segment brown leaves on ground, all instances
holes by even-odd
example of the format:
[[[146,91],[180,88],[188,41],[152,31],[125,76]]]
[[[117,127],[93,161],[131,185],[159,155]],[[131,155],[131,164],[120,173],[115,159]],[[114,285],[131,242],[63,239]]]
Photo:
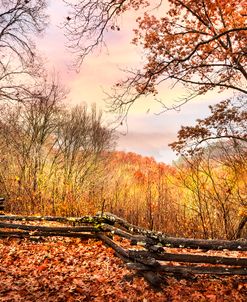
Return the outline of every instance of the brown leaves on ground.
[[[128,270],[120,259],[114,256],[113,251],[105,246],[101,242],[93,240],[83,241],[79,239],[51,238],[41,241],[34,241],[23,239],[0,239],[0,301],[8,302],[59,301],[140,301],[144,302],[175,301],[247,301],[247,277],[225,277],[199,276],[194,280],[176,279],[170,276],[166,278],[167,283],[160,292],[150,287],[143,278]]]

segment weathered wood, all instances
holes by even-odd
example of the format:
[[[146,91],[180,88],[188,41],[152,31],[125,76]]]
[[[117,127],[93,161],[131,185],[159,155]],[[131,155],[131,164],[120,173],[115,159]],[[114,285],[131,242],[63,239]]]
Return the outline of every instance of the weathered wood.
[[[24,225],[20,224],[4,223],[0,222],[0,228],[18,229],[23,230],[37,231],[48,232],[97,232],[101,231],[100,228],[98,228],[91,226],[71,227],[52,227],[42,226]]]
[[[225,249],[230,250],[243,251],[247,251],[247,240],[240,241],[240,240],[231,241],[227,240],[215,240],[197,239],[181,238],[167,237],[160,235],[157,237],[148,237],[137,235],[133,235],[131,242],[132,245],[136,245],[141,242],[146,242],[147,244],[151,244],[155,245],[157,244],[161,244],[164,246],[162,247],[181,248],[201,249],[208,250],[223,250]]]
[[[134,235],[130,233],[117,228],[113,226],[109,226],[108,224],[103,223],[102,225],[101,223],[101,228],[105,231],[111,232],[111,234],[116,235],[130,240],[130,244],[133,245],[149,245],[151,250],[153,246],[154,247],[156,242],[150,238],[140,235]],[[163,252],[163,248],[161,248],[162,250]]]
[[[137,235],[133,235],[131,242],[132,245],[136,245],[140,243],[146,243],[150,245],[162,244],[164,246],[162,247],[181,248],[201,249],[210,250],[223,250],[225,249],[230,250],[243,251],[247,251],[247,240],[242,241],[238,240],[233,241],[223,240],[212,240],[200,239],[178,238],[161,236],[157,237],[148,237]]]
[[[110,221],[115,224],[117,224],[130,232],[134,234],[141,234],[146,236],[150,236],[158,234],[159,233],[154,232],[144,228],[131,224],[125,220],[111,213],[106,212],[102,214],[100,213],[97,214],[98,217],[100,217],[104,218],[108,221]]]
[[[104,235],[99,233],[97,236],[99,236],[97,237],[103,241],[103,242],[114,250],[117,256],[119,256],[123,261],[127,263],[131,263],[129,257],[128,251],[127,251],[121,247],[120,247],[113,241],[108,237]],[[150,269],[150,265],[149,268],[145,271],[141,272],[141,275],[153,286],[157,288],[159,288],[162,282],[163,281],[159,275],[151,270]]]
[[[157,242],[158,241],[151,238],[140,235],[133,235],[133,236],[130,242],[131,245],[140,245],[144,246],[142,245],[149,246],[156,246]]]
[[[181,274],[185,275],[192,274],[203,274],[222,275],[247,275],[247,268],[232,268],[218,267],[206,266],[208,267],[200,266],[175,266],[161,265],[161,266],[157,268],[153,268],[154,271],[156,271],[175,274]],[[131,262],[126,265],[131,269],[139,270],[141,271],[145,271],[149,269],[151,269],[144,265],[139,263],[135,263]]]
[[[139,271],[146,271],[150,270],[150,267],[145,265],[138,262],[135,262],[131,261],[127,263],[126,264],[129,269],[133,269]]]
[[[125,231],[119,229],[115,227],[111,226],[107,224],[102,224],[101,227],[103,230],[110,232],[115,235],[117,235],[130,240],[134,240],[134,236],[131,234]]]
[[[168,237],[160,232],[156,232],[145,229],[131,224],[119,217],[110,213],[104,213],[102,217],[104,217],[123,227],[135,236],[131,239],[133,244],[137,244],[139,240],[139,242],[146,242],[150,241],[150,244],[154,245],[160,243],[164,245],[164,246],[180,248],[181,247],[196,249],[201,248],[199,249],[214,250],[224,250],[222,249],[234,250],[247,251],[247,240],[243,241],[214,240],[198,239],[192,239],[180,238]],[[135,235],[139,234],[143,236]]]
[[[163,253],[162,254],[158,253],[151,253],[147,251],[129,250],[130,259],[131,258],[136,259],[143,258],[147,257],[162,261],[184,262],[191,263],[202,263],[217,264],[233,266],[238,266],[247,267],[247,258],[225,257],[217,256],[203,255],[185,254]]]
[[[139,257],[131,257],[131,256],[128,250],[126,250],[119,246],[112,240],[108,237],[104,235],[100,234],[98,234],[98,238],[100,239],[106,244],[112,248],[118,253],[128,259],[132,258],[137,261],[148,266],[156,267],[160,265],[154,258],[146,255],[143,258],[141,254]]]
[[[15,231],[0,231],[0,238],[13,237],[35,239],[50,236],[72,237],[84,239],[93,238],[99,239],[105,244],[113,249],[116,255],[122,259],[129,267],[138,271],[151,285],[157,287],[166,280],[158,274],[161,272],[184,275],[195,274],[236,275],[247,275],[247,258],[224,257],[204,255],[165,253],[165,246],[174,247],[197,248],[209,250],[223,250],[223,249],[244,251],[247,250],[247,241],[208,240],[179,238],[168,237],[160,232],[154,232],[135,226],[120,218],[107,212],[107,215],[92,217],[94,216],[86,216],[77,218],[71,217],[53,217],[47,216],[43,217],[39,216],[6,216],[0,215],[0,220],[7,222],[0,222],[0,228],[9,229],[15,229]],[[147,250],[127,250],[117,244],[102,232],[109,234],[111,233],[130,240],[132,244],[143,244]],[[28,225],[22,224],[10,223],[7,221],[50,221],[76,225],[81,226],[60,226],[62,227]],[[188,263],[210,263],[218,266],[173,266],[165,265],[160,261],[170,261]],[[219,265],[238,266],[240,267],[224,267]],[[118,224],[123,229],[117,229]],[[161,248],[160,244],[164,245]]]
[[[216,240],[196,239],[176,238],[170,237],[166,237],[164,238],[160,238],[160,242],[165,246],[171,247],[182,248],[180,247],[196,249],[217,250],[225,250],[223,249],[232,250],[247,251],[247,241],[238,241]]]
[[[163,247],[156,245],[152,245],[146,244],[145,247],[148,251],[152,253],[156,253],[161,254],[165,252],[163,251],[165,251]]]
[[[112,240],[107,236],[104,235],[100,233],[96,235],[98,236],[97,237],[104,242],[104,243],[110,247],[116,252],[120,255],[127,259],[129,258],[128,252],[126,250],[119,246]]]
[[[202,274],[221,275],[247,275],[247,268],[235,268],[215,267],[208,267],[200,266],[202,267],[186,266],[161,266],[159,269],[160,271],[168,273],[172,273],[191,274]]]
[[[20,232],[14,231],[9,231],[7,232],[0,232],[0,238],[14,237],[21,238],[41,237],[65,237],[80,238],[84,239],[97,238],[97,236],[96,234],[86,233],[78,233],[58,232],[34,232],[18,231]]]
[[[0,215],[0,222],[1,220],[14,221],[39,221],[58,222],[62,223],[81,224],[85,224],[83,223],[92,224],[96,224],[107,223],[108,221],[102,217],[94,216],[73,217],[63,217],[43,216],[29,216],[9,215]]]
[[[128,250],[128,258],[135,262],[139,262],[139,263],[143,264],[148,267],[156,267],[160,266],[160,264],[154,256],[154,254],[152,254],[146,251],[140,251]]]

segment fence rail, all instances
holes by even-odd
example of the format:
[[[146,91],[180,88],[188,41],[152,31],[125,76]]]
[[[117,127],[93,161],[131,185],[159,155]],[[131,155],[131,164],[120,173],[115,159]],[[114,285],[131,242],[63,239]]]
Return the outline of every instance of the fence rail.
[[[136,271],[143,276],[148,282],[157,287],[164,283],[166,274],[180,275],[185,278],[192,275],[200,274],[223,275],[247,275],[247,258],[243,257],[227,257],[224,254],[225,250],[238,251],[247,251],[247,240],[228,241],[226,240],[211,240],[193,239],[169,237],[164,234],[159,232],[155,232],[135,226],[120,218],[110,213],[105,213],[104,215],[86,216],[77,218],[55,217],[0,215],[0,238],[12,237],[25,238],[39,238],[51,236],[74,237],[83,239],[94,238],[100,240],[115,251],[115,254],[125,262],[128,268]],[[33,225],[27,223],[36,221],[45,222],[57,222],[64,225],[55,226]],[[127,239],[129,248],[124,248],[116,236]],[[212,256],[205,253],[209,250],[221,251],[221,256]],[[190,253],[187,249],[200,249],[200,254]],[[177,252],[171,252],[175,247]],[[138,244],[142,247],[137,248]],[[184,252],[185,248],[188,252]]]

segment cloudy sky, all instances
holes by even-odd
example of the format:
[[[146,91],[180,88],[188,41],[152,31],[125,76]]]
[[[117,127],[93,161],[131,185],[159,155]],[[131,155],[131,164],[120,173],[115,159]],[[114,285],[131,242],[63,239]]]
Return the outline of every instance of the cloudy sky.
[[[107,33],[107,49],[102,49],[87,57],[79,72],[77,72],[69,67],[73,59],[73,55],[64,47],[65,39],[62,31],[59,27],[68,14],[62,4],[61,0],[51,0],[49,6],[50,20],[50,24],[41,40],[38,41],[38,47],[46,58],[48,68],[55,71],[59,74],[60,80],[70,91],[69,96],[69,102],[73,104],[76,103],[85,102],[89,104],[96,103],[99,108],[106,109],[105,101],[106,97],[105,92],[109,92],[113,84],[125,76],[121,69],[134,68],[141,64],[143,58],[142,51],[130,43],[133,36],[132,30],[135,26],[136,15],[129,13],[119,21],[121,30]],[[169,163],[176,159],[176,156],[167,145],[176,139],[176,134],[182,125],[193,125],[196,119],[204,117],[209,113],[208,105],[223,99],[226,95],[214,93],[211,93],[199,99],[194,100],[183,106],[179,112],[172,110],[159,115],[162,109],[159,103],[150,98],[144,98],[139,100],[131,110],[128,116],[127,127],[118,128],[119,133],[119,137],[117,149],[120,150],[136,152],[146,156],[152,156],[158,161]],[[186,94],[182,87],[178,87],[172,88],[171,83],[167,83],[160,89],[158,97],[169,106]],[[111,120],[112,116],[105,114],[105,120]]]

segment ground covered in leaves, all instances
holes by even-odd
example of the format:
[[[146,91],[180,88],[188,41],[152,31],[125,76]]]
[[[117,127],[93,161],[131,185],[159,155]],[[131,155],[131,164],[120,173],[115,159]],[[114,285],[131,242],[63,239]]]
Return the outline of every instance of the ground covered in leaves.
[[[199,276],[195,279],[186,280],[182,278],[166,277],[166,283],[160,291],[151,288],[142,277],[127,269],[121,260],[115,256],[112,250],[103,245],[100,241],[60,238],[53,237],[38,241],[33,241],[26,239],[0,239],[0,301],[8,302],[23,301],[27,302],[32,301],[69,301],[140,301],[144,302],[155,301],[232,301],[247,301],[247,277],[225,277]]]

